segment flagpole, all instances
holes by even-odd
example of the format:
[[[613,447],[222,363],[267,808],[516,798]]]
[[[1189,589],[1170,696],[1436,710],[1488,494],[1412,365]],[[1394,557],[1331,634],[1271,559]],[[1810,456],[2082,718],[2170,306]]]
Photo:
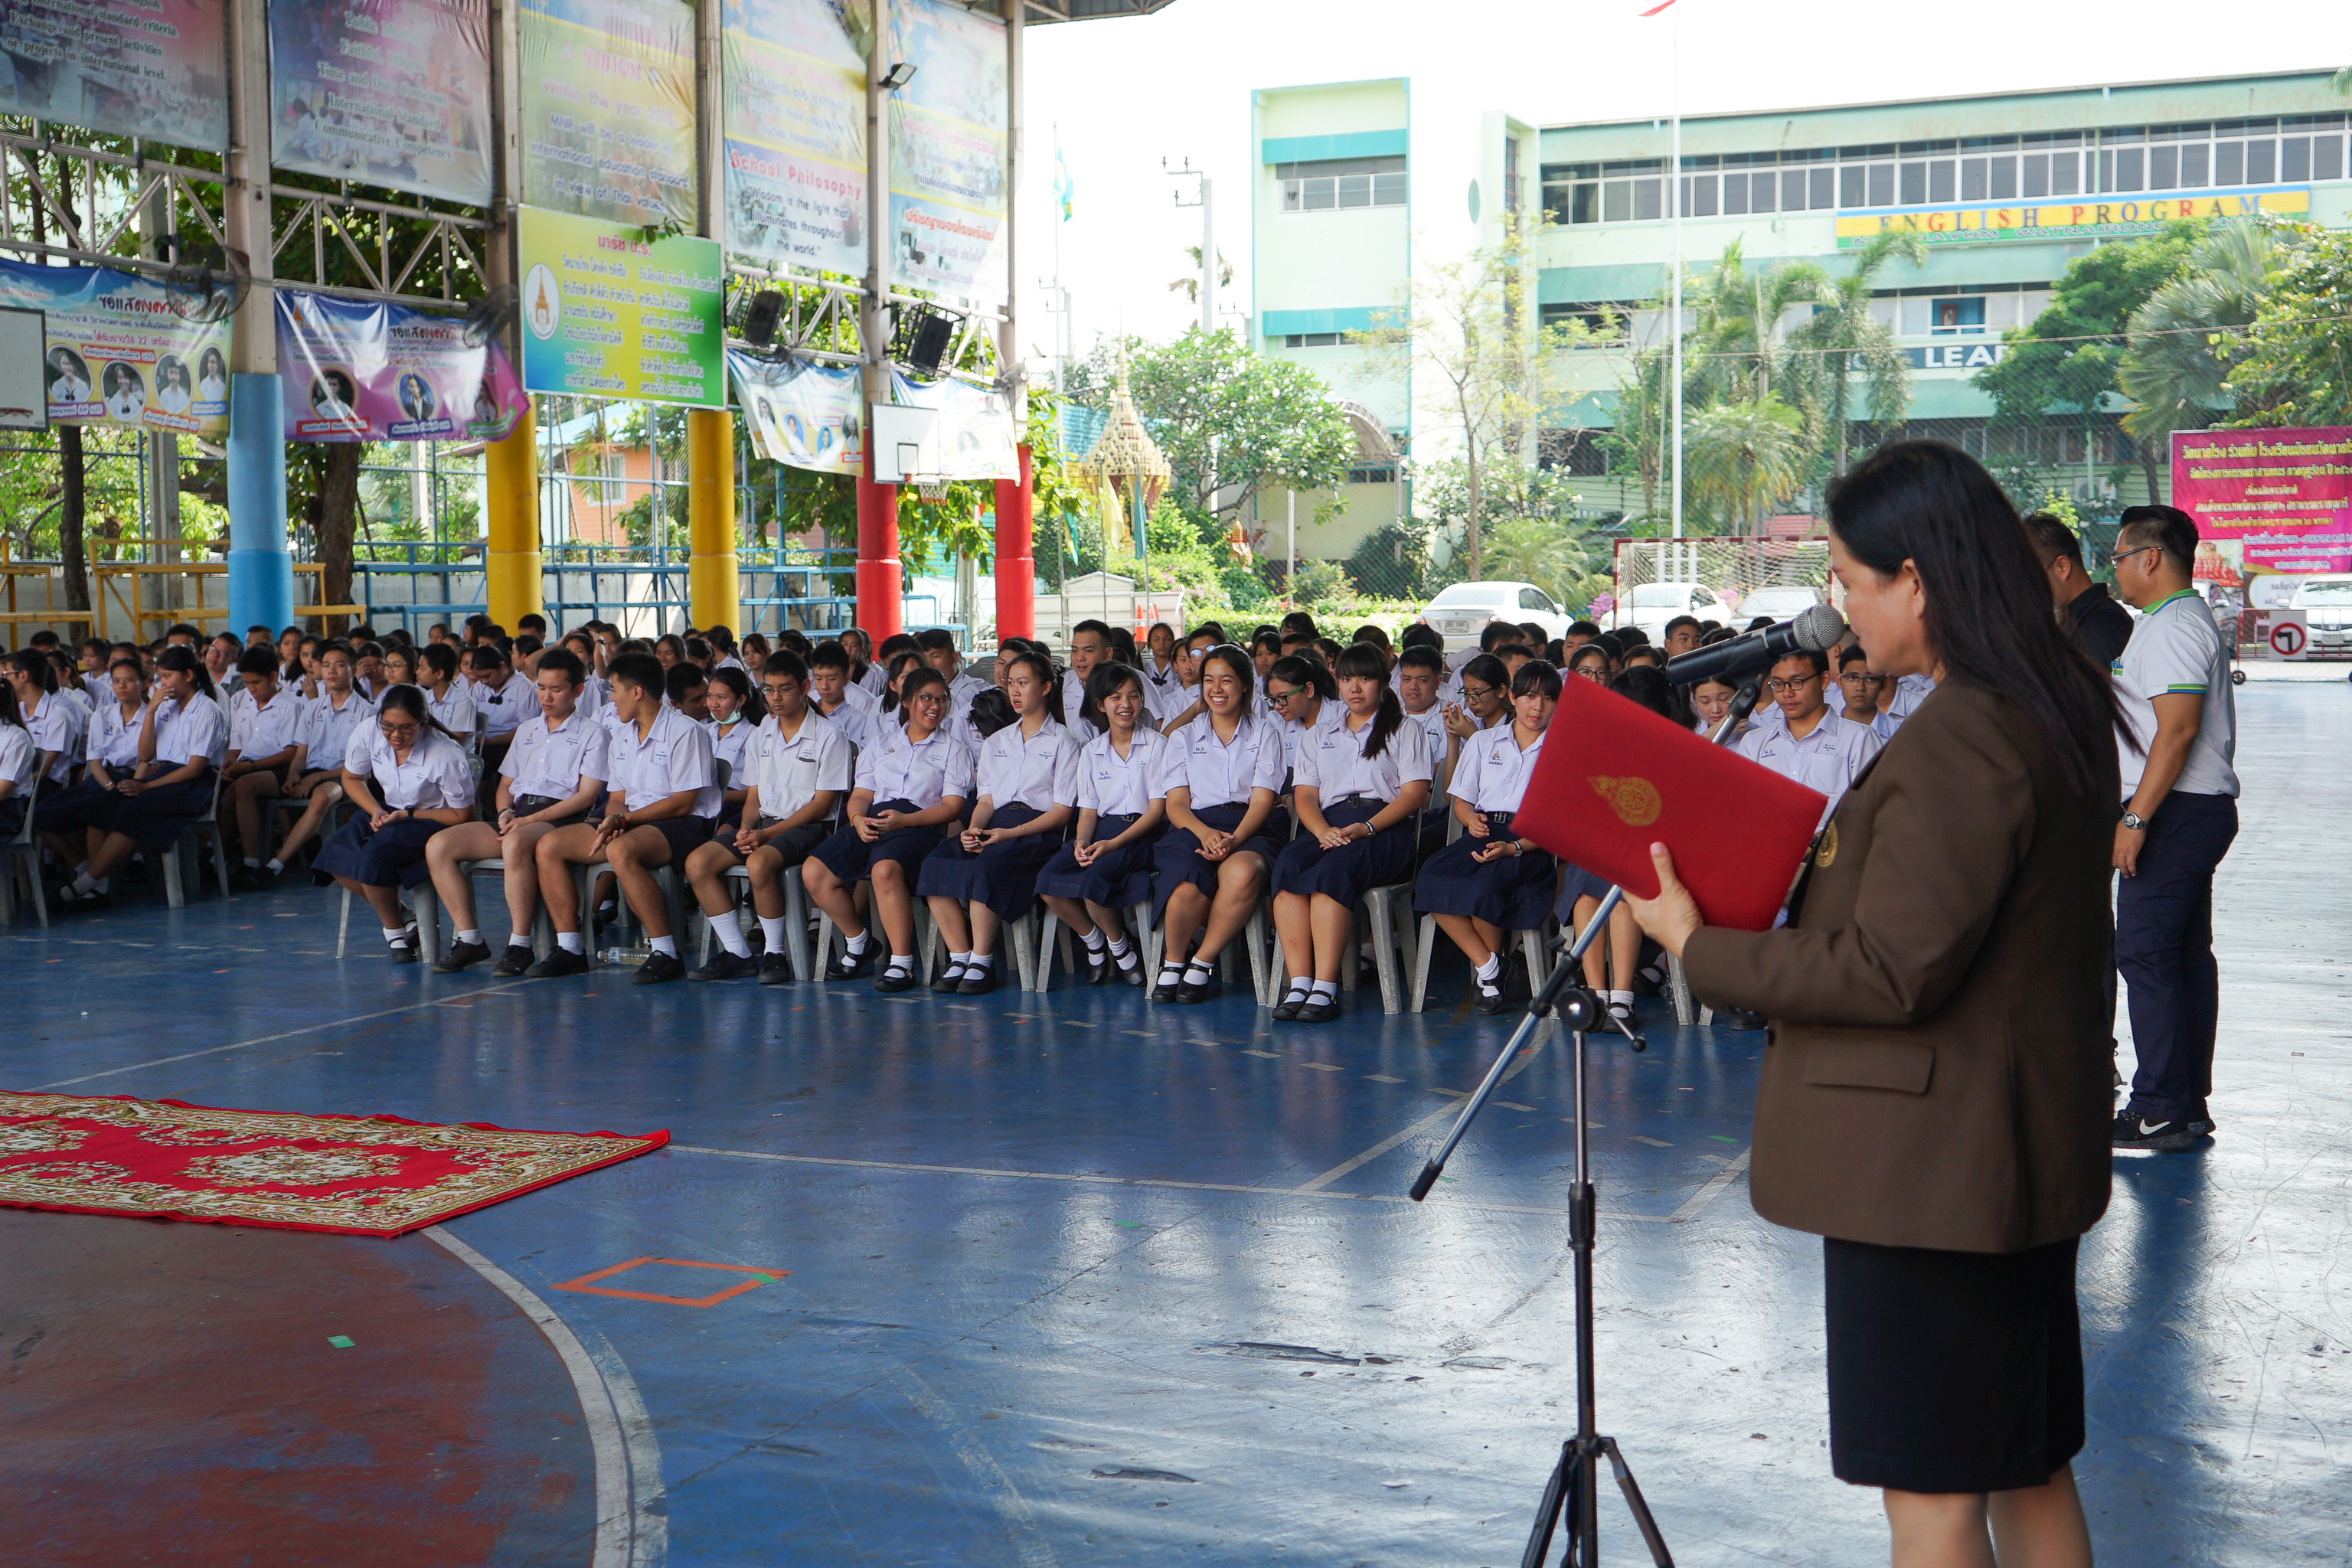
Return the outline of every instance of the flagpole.
[[[1684,449],[1683,297],[1685,265],[1683,238],[1684,202],[1681,188],[1681,132],[1679,110],[1679,10],[1670,16],[1670,153],[1666,197],[1672,205],[1672,270],[1668,327],[1671,337],[1672,500],[1671,509],[1673,537],[1678,540],[1684,536]]]

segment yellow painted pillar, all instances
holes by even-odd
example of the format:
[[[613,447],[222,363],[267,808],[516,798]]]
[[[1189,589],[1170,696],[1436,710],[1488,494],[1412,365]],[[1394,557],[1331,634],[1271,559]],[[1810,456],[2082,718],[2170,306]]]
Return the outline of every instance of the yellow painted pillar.
[[[503,440],[486,445],[486,534],[485,555],[487,614],[511,635],[523,616],[543,613],[535,436],[535,408],[527,406],[514,430]]]
[[[688,574],[689,616],[697,627],[724,626],[739,637],[745,629],[741,623],[735,511],[735,462],[733,419],[727,409],[688,409],[687,428],[689,549]]]

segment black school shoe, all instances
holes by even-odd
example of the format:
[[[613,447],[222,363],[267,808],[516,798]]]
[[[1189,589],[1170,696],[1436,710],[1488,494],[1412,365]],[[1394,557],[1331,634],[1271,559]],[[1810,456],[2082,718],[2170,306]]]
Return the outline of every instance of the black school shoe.
[[[1113,966],[1107,950],[1098,954],[1082,948],[1081,953],[1086,968],[1085,984],[1090,986],[1100,986],[1108,982]]]
[[[1181,965],[1163,965],[1161,971],[1162,977],[1154,983],[1149,994],[1149,999],[1155,1003],[1168,1003],[1175,1001],[1182,985],[1184,970]],[[1167,978],[1172,973],[1174,978]]]
[[[857,978],[867,973],[874,961],[876,949],[870,942],[864,952],[851,953],[845,950],[839,955],[828,961],[824,968],[824,977],[830,981],[844,981]]]
[[[2201,1120],[2174,1120],[2148,1121],[2124,1110],[2115,1117],[2111,1136],[2113,1146],[2119,1149],[2174,1152],[2184,1150],[2213,1131],[2213,1123]]]
[[[1198,1005],[1207,999],[1215,982],[1213,976],[1209,980],[1196,982],[1190,978],[1189,969],[1186,977],[1175,989],[1173,1000],[1180,1005]]]
[[[758,963],[758,984],[764,986],[790,984],[793,977],[790,962],[786,954],[779,952],[762,954]]]
[[[657,952],[649,954],[638,969],[631,984],[640,985],[661,984],[684,978],[688,973],[681,958]]]
[[[961,981],[971,972],[970,966],[950,962],[943,965],[940,973],[934,977],[929,987],[935,993],[954,993],[958,991]]]
[[[1289,1022],[1297,1020],[1301,1010],[1311,997],[1311,993],[1300,993],[1294,995],[1286,992],[1284,999],[1276,1004],[1271,1010],[1271,1017],[1276,1021]]]
[[[1502,975],[1493,984],[1479,982],[1474,977],[1472,1009],[1480,1015],[1494,1016],[1505,1012],[1510,1005],[1509,998],[1501,983]]]
[[[1340,1016],[1342,1008],[1336,995],[1328,996],[1311,996],[1297,1011],[1293,1017],[1295,1022],[1315,1024],[1328,1022]]]
[[[574,976],[587,973],[591,968],[584,952],[573,952],[559,947],[524,971],[528,978],[552,978]]]
[[[882,974],[875,981],[874,988],[877,993],[894,994],[911,989],[919,983],[916,970],[910,967],[887,967]]]
[[[1116,960],[1112,960],[1112,967],[1122,984],[1137,988],[1143,988],[1147,983],[1139,951],[1131,948],[1129,956],[1135,961],[1125,967],[1118,966]]]
[[[748,956],[732,954],[722,947],[703,966],[686,972],[689,981],[701,982],[728,980],[757,973],[759,962]]]
[[[414,936],[388,945],[388,952],[392,962],[400,964],[413,964],[419,962],[420,955]]]
[[[998,966],[992,963],[987,965],[969,967],[964,972],[957,988],[958,994],[965,995],[978,995],[989,994],[997,988],[999,984]]]
[[[535,961],[534,952],[530,946],[509,942],[490,972],[494,977],[505,978],[520,977],[530,973]]]
[[[432,967],[437,973],[457,973],[487,960],[492,955],[487,944],[477,942],[453,942],[445,956],[436,962]]]

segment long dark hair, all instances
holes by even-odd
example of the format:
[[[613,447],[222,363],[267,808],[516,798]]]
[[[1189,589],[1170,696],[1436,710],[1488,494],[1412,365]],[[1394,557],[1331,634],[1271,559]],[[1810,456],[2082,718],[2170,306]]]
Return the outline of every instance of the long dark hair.
[[[1205,651],[1201,659],[1201,668],[1203,695],[1205,691],[1206,666],[1212,662],[1221,663],[1231,673],[1242,689],[1241,700],[1236,710],[1236,719],[1245,724],[1253,718],[1257,687],[1255,662],[1247,649],[1226,641]]]
[[[757,728],[768,716],[764,700],[745,671],[732,665],[713,670],[708,678],[709,683],[724,686],[736,696],[739,705],[738,720]]]
[[[1675,686],[1661,669],[1644,665],[1629,667],[1609,680],[1608,689],[1672,721],[1683,729],[1691,729],[1696,720],[1682,688]],[[1532,665],[1522,666],[1520,676],[1524,677]]]
[[[900,689],[910,668],[929,669],[929,666],[923,664],[919,653],[909,648],[893,654],[888,661],[884,686],[879,700],[879,710],[886,713],[899,712],[902,725],[906,722],[903,711],[906,693]]]
[[[454,742],[457,738],[431,713],[427,696],[419,687],[403,683],[390,686],[377,701],[377,718],[379,721],[385,711],[395,710],[404,712],[420,721],[421,741],[425,731],[436,732]]]
[[[199,693],[218,701],[217,690],[201,659],[193,649],[184,647],[174,646],[164,648],[155,657],[158,672],[167,669],[175,670],[193,677],[193,682]]]
[[[1388,684],[1388,662],[1380,648],[1369,643],[1355,643],[1343,649],[1337,661],[1336,674],[1339,677],[1372,680],[1378,684],[1379,703],[1361,754],[1367,758],[1381,755],[1401,725],[1403,715],[1401,701],[1393,687]]]
[[[897,688],[897,710],[902,729],[908,726],[911,717],[911,698],[924,686],[937,684],[946,693],[949,684],[945,677],[935,669],[919,661],[902,675]],[[940,730],[945,730],[949,716],[943,713]]]
[[[27,678],[46,694],[54,694],[58,688],[55,667],[46,655],[39,650],[27,648],[16,651],[5,656],[8,664]]]
[[[1140,692],[1144,690],[1142,674],[1131,665],[1108,660],[1090,670],[1085,683],[1080,717],[1104,735],[1108,733],[1108,721],[1101,704],[1131,680]],[[1138,731],[1148,727],[1148,713],[1139,716]]]
[[[2058,624],[2047,582],[2013,505],[1989,471],[1959,449],[1936,441],[1906,441],[1881,448],[1828,488],[1830,529],[1850,554],[1880,575],[1893,575],[1909,560],[1918,574],[1926,598],[1925,630],[1950,680],[2015,701],[2050,745],[2070,788],[2084,795],[2119,790],[2111,735],[2123,717],[2111,686]]]
[[[1337,700],[1339,696],[1336,679],[1330,668],[1319,659],[1293,653],[1278,658],[1267,671],[1267,680],[1279,677],[1292,686],[1312,689],[1319,701]]]
[[[1055,676],[1050,657],[1034,647],[1025,647],[1008,658],[1001,657],[999,661],[1004,674],[1013,667],[1029,668],[1043,690],[1045,710],[1048,717],[1057,723],[1066,723],[1061,711],[1062,685]]]

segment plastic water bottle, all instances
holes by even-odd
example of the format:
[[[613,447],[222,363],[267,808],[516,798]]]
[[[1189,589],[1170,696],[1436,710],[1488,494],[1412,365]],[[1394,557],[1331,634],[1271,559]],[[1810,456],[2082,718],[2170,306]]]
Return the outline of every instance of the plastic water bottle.
[[[648,946],[615,946],[602,950],[599,962],[604,965],[640,966],[646,963],[652,951]]]

